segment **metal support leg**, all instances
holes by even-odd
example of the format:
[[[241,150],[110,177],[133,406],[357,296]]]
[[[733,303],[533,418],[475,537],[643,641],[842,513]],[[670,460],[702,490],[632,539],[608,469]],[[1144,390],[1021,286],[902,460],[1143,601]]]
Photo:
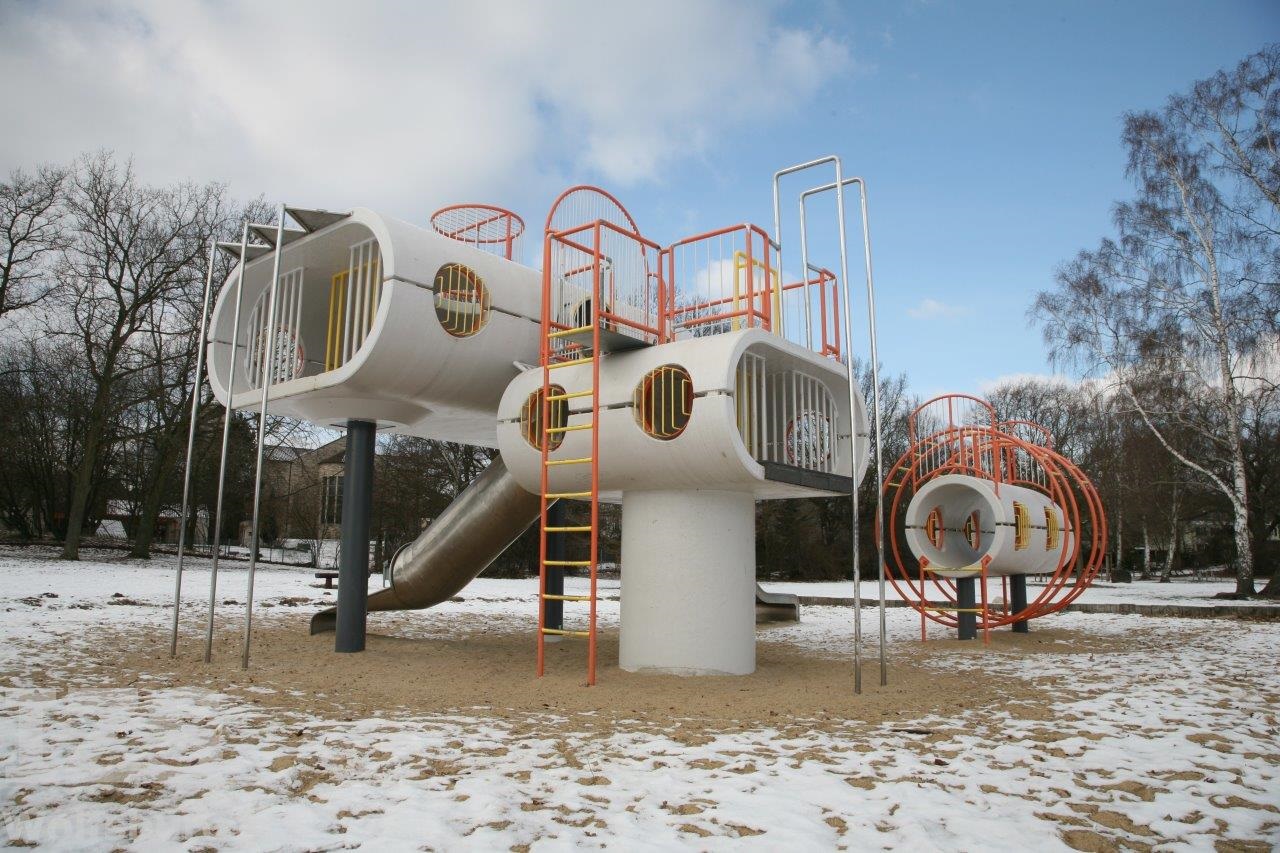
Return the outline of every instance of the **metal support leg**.
[[[243,223],[240,245],[232,331],[226,371],[228,405],[225,410],[219,456],[219,469],[214,523],[210,538],[211,552],[210,578],[204,662],[211,663],[216,604],[217,583],[222,540],[222,524],[230,428],[235,413],[231,405],[236,389],[237,362],[236,358],[239,336],[241,310],[243,305],[244,270],[247,263],[248,229],[249,221]]]
[[[343,506],[341,530],[341,546],[335,640],[335,651],[341,653],[361,652],[365,649],[366,635],[370,528],[375,452],[376,425],[370,421],[348,421],[343,487]]]
[[[563,629],[563,602],[559,600],[544,600],[544,628]],[[546,570],[546,595],[564,595],[564,567],[559,565],[547,565]],[[547,533],[547,561],[566,561],[566,533]],[[557,501],[548,506],[548,527],[562,527],[567,525],[567,504]]]
[[[207,343],[206,338],[217,244],[216,240],[211,239],[199,330],[197,358],[191,389],[191,408],[184,468],[182,500],[177,548],[177,562],[170,648],[170,657],[176,657],[185,551],[187,544],[186,533],[190,500],[193,455],[200,405],[200,393],[204,379],[204,356]]]
[[[252,622],[254,602],[254,587],[257,564],[259,558],[261,509],[261,490],[264,468],[265,441],[270,387],[276,380],[277,309],[285,227],[286,205],[280,204],[278,211],[273,269],[270,285],[266,329],[266,350],[260,373],[261,393],[259,409],[253,498],[251,548],[248,570],[242,660],[242,668],[247,669],[249,665],[252,634]]]
[[[956,578],[958,618],[958,640],[972,640],[977,638],[977,624],[976,579],[972,577]]]
[[[1026,609],[1027,605],[1026,575],[1013,575],[1008,577],[1010,600],[1010,611],[1016,614]],[[1029,633],[1029,620],[1020,620],[1013,623],[1012,630],[1016,633]]]

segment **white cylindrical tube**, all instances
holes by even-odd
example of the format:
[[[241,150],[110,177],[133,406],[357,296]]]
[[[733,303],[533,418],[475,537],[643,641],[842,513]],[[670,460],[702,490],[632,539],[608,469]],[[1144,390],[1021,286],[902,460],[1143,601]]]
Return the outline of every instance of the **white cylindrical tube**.
[[[620,667],[630,672],[658,672],[682,675],[746,675],[755,670],[755,571],[754,500],[750,492],[692,491],[628,491],[623,497]]]
[[[914,494],[905,516],[906,541],[915,558],[927,560],[927,567],[936,574],[963,576],[979,569],[984,558],[989,558],[987,573],[992,576],[1054,572],[1065,554],[1068,561],[1074,552],[1076,532],[1067,528],[1063,511],[1049,496],[1028,488],[995,482],[968,475],[948,474],[930,480]]]

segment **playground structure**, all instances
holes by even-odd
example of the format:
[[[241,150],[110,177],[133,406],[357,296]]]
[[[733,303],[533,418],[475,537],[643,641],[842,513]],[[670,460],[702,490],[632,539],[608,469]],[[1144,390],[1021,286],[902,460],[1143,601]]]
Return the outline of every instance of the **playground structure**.
[[[1043,426],[1027,420],[1000,421],[990,403],[966,394],[941,395],[919,406],[908,418],[910,448],[891,468],[884,485],[890,539],[886,552],[891,585],[921,614],[921,639],[926,639],[929,621],[956,629],[961,639],[974,639],[979,628],[988,642],[990,629],[1008,625],[1016,632],[1026,632],[1029,620],[1060,611],[1078,597],[1097,576],[1105,552],[1106,522],[1096,489],[1080,469],[1053,447],[1053,436]],[[1047,577],[1038,595],[1028,602],[1027,577]],[[1002,592],[998,608],[989,597],[988,580],[999,578]]]
[[[626,670],[690,674],[747,674],[755,668],[754,627],[757,617],[799,616],[796,598],[766,594],[754,583],[755,501],[852,494],[855,690],[861,692],[861,604],[857,486],[870,469],[882,495],[875,313],[865,184],[844,176],[839,157],[826,157],[774,173],[774,229],[739,224],[661,245],[648,239],[616,197],[594,187],[574,186],[557,198],[544,222],[541,271],[520,262],[525,222],[505,208],[474,204],[445,207],[423,228],[360,207],[344,213],[281,206],[276,225],[246,224],[239,243],[216,244],[237,261],[209,316],[213,253],[206,290],[208,380],[226,411],[214,538],[221,536],[227,438],[233,411],[256,408],[259,424],[251,535],[258,539],[265,422],[269,411],[348,431],[338,604],[312,618],[312,633],[333,629],[337,652],[363,651],[367,611],[429,608],[455,595],[534,522],[540,526],[536,669],[541,676],[549,639],[585,639],[587,684],[595,683],[600,504],[623,505],[620,664]],[[502,454],[416,539],[390,560],[389,585],[366,596],[375,435],[380,430],[496,448]],[[860,196],[872,395],[870,417],[851,370],[853,334],[846,240],[845,190],[856,185]],[[781,179],[831,165],[836,180],[799,193],[799,275],[782,262]],[[811,263],[806,203],[824,192],[835,194],[839,272]],[[894,514],[907,485],[931,488],[949,518],[966,485],[938,479],[917,464],[895,482]],[[936,580],[971,571],[949,562],[942,538],[917,554]],[[962,603],[940,617],[919,584],[921,613],[964,629],[973,608],[962,607],[967,577],[953,582]],[[256,546],[250,560],[242,665],[249,666]],[[887,683],[884,634],[885,560],[879,559],[880,683]],[[985,577],[1016,567],[982,558],[984,629],[996,620],[986,606]],[[1068,527],[1058,552],[1060,572],[1076,552],[1078,522]],[[214,550],[205,653],[211,655],[218,555]],[[985,468],[955,462],[944,473],[982,481]],[[1009,497],[1030,485],[997,473],[991,481]],[[182,569],[180,555],[170,653],[176,654]],[[563,503],[585,503],[586,522],[567,523]],[[565,593],[565,571],[586,577],[586,592]],[[1004,440],[991,433],[985,454],[1005,456]],[[193,418],[183,503],[188,506]],[[1018,504],[1046,508],[1045,500],[1027,494]],[[885,530],[882,499],[876,505],[876,531]]]

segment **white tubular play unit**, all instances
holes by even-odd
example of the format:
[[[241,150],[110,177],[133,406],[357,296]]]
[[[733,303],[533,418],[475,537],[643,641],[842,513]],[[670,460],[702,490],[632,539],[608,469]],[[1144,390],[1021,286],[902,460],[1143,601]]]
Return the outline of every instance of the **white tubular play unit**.
[[[534,270],[470,243],[359,208],[346,215],[330,214],[327,225],[311,233],[299,232],[284,245],[274,335],[274,359],[269,400],[272,412],[328,426],[344,426],[352,417],[373,421],[383,428],[421,436],[491,447],[496,445],[494,414],[503,390],[518,370],[515,363],[537,363],[541,276]],[[219,401],[239,409],[258,403],[266,348],[273,334],[266,327],[274,252],[265,253],[243,266],[243,287],[224,286],[214,310],[209,354],[210,382]],[[232,368],[231,341],[237,297],[252,307]],[[229,286],[240,282],[239,266],[228,279]],[[234,370],[235,399],[227,397]]]
[[[1045,494],[1023,487],[1004,484],[998,489],[992,481],[964,474],[945,474],[929,481],[913,496],[906,513],[906,536],[912,553],[936,574],[953,577],[976,571],[985,560],[991,576],[1052,573],[1063,559],[1069,559],[1074,549],[1075,530],[1064,530],[1063,511]]]
[[[868,412],[850,367],[852,333],[844,212],[845,185],[857,184],[862,202],[872,385],[877,377],[864,187],[832,156],[780,171],[774,177],[775,229],[738,224],[664,245],[648,240],[616,198],[594,187],[575,186],[558,197],[544,223],[541,271],[518,262],[524,221],[503,208],[474,204],[444,207],[422,228],[361,207],[345,213],[282,207],[276,226],[247,225],[240,244],[219,244],[237,260],[211,314],[207,353],[209,379],[217,399],[230,411],[254,407],[259,421],[259,479],[255,486],[255,544],[266,411],[349,430],[338,609],[314,617],[313,632],[336,627],[338,651],[363,650],[365,611],[427,608],[456,594],[534,521],[540,523],[537,672],[543,674],[547,639],[585,638],[587,683],[595,683],[601,502],[622,504],[621,667],[629,671],[745,675],[755,669],[756,606],[799,615],[796,599],[765,594],[755,586],[755,502],[853,494],[867,471],[880,417]],[[501,455],[426,531],[392,558],[389,586],[363,599],[375,429],[501,449]],[[834,164],[836,181],[800,193],[800,274],[784,263],[778,216],[779,180],[784,176]],[[811,262],[803,200],[827,191],[836,195],[839,273]],[[1018,497],[983,502],[986,493],[938,484],[936,502],[949,514],[974,503],[980,524],[999,525]],[[566,572],[586,579],[586,590],[566,595],[558,577]],[[855,689],[860,689],[861,616],[855,612]],[[565,522],[558,502],[579,502],[579,520]],[[1044,514],[1048,509],[1026,497],[1026,511]],[[853,577],[857,579],[858,541],[855,523]]]
[[[525,489],[556,495],[591,495],[594,484],[599,501],[623,503],[621,664],[624,669],[697,674],[743,674],[754,670],[755,578],[755,501],[846,494],[867,467],[867,415],[859,397],[851,409],[842,365],[756,327],[618,352],[599,360],[597,397],[570,398],[567,389],[591,387],[593,362],[570,364],[554,374],[547,429],[553,437],[545,465],[540,444],[543,383],[542,371],[530,371],[510,383],[498,409],[498,441],[508,468]],[[596,431],[609,438],[596,465],[589,465]]]

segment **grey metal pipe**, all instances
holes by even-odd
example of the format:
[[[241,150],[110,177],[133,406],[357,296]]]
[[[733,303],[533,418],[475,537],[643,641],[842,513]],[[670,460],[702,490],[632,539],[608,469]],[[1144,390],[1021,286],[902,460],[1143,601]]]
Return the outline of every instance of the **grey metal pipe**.
[[[833,155],[827,156],[785,168],[774,173],[773,182],[773,205],[774,225],[773,240],[778,253],[778,269],[782,271],[781,242],[780,226],[781,222],[780,193],[780,179],[785,176],[831,162],[837,162],[837,176],[839,180],[840,172],[837,158]],[[808,271],[806,267],[802,272],[802,292],[805,303],[806,340],[810,349],[812,349],[812,317],[811,296],[808,283]]]
[[[346,653],[361,652],[365,649],[367,612],[365,605],[368,594],[368,552],[376,446],[376,423],[352,420],[348,422],[343,484],[343,510],[341,522],[341,559],[339,569],[337,620],[335,639],[335,652]]]
[[[243,295],[244,272],[247,262],[248,228],[249,223],[247,218],[243,224],[240,246],[240,262],[237,277],[237,287],[228,365],[227,384],[228,404],[224,413],[224,421],[221,439],[219,471],[214,524],[211,541],[211,569],[204,663],[211,662],[220,550],[220,543],[230,429],[234,413],[232,403],[234,395],[236,367],[235,363]]]
[[[214,264],[217,250],[217,237],[211,238],[206,280],[203,293],[202,309],[197,346],[197,361],[192,382],[192,402],[184,467],[184,475],[178,544],[178,551],[170,648],[170,658],[176,657],[182,582],[185,552],[185,537],[189,504],[191,469],[199,406],[199,392],[203,382],[204,359]]]
[[[837,199],[837,214],[839,233],[840,275],[846,295],[844,318],[847,346],[852,352],[852,329],[849,306],[852,305],[849,291],[842,160],[834,154],[786,168],[774,173],[773,194],[775,223],[774,238],[780,244],[780,222],[779,185],[781,177],[827,163],[833,163],[835,168],[835,188]],[[851,490],[851,543],[852,549],[855,611],[854,616],[854,692],[861,694],[861,580],[858,520],[859,504],[857,483]],[[856,437],[853,425],[857,423],[856,396],[859,392],[853,370],[852,354],[847,359],[847,377],[851,428],[850,445],[850,457],[856,471]],[[804,290],[808,304],[807,285]],[[809,279],[805,271],[804,282]]]
[[[857,185],[859,189],[861,221],[863,234],[868,313],[869,343],[871,364],[877,495],[876,526],[876,541],[878,576],[880,686],[887,685],[886,618],[886,583],[883,550],[884,534],[882,432],[881,409],[879,396],[878,351],[875,295],[869,227],[868,195],[864,179],[855,175],[843,181],[844,185]],[[839,188],[835,183],[810,189],[801,195],[802,217],[806,197]],[[850,312],[846,304],[846,318]],[[842,230],[842,241],[846,238]]]
[[[270,284],[266,329],[266,350],[261,373],[261,395],[256,454],[255,476],[251,531],[251,548],[248,574],[242,660],[242,668],[248,669],[250,653],[254,584],[258,554],[260,526],[261,489],[264,464],[265,432],[270,388],[274,378],[277,298],[284,242],[285,207],[282,203],[279,207],[272,278]]]

